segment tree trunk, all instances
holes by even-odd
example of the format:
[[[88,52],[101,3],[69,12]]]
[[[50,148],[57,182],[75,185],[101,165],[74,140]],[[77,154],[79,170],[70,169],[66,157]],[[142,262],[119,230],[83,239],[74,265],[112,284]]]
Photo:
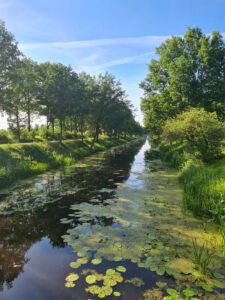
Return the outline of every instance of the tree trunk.
[[[100,130],[99,126],[99,122],[97,119],[96,126],[94,137],[91,144],[91,151],[93,149],[95,141],[96,142],[98,142],[99,138],[99,128]]]
[[[31,129],[31,124],[30,111],[28,111],[28,130],[30,133]]]
[[[62,143],[62,137],[63,125],[63,121],[64,120],[60,119],[60,132],[59,141],[61,145]]]
[[[83,127],[84,123],[83,125],[84,121],[83,123],[83,117],[81,120],[81,136],[82,144],[84,142],[84,138]]]
[[[30,133],[31,129],[31,115],[30,104],[30,100],[28,100],[28,108],[27,115],[28,121],[27,119],[28,123],[27,126],[28,124],[28,130]]]
[[[19,117],[19,112],[17,108],[16,113],[16,119],[17,133],[18,142],[20,142],[21,138],[20,122]]]
[[[47,114],[46,121],[46,139],[48,142],[49,136],[49,118]]]
[[[52,122],[52,132],[54,135],[55,127],[55,121],[53,117]]]

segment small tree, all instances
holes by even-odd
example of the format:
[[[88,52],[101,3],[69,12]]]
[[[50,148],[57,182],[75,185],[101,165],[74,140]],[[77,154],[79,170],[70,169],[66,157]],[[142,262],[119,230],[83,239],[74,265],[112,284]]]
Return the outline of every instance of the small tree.
[[[203,160],[208,161],[215,158],[221,154],[221,147],[222,141],[225,135],[224,125],[218,119],[215,113],[211,113],[207,112],[203,109],[192,108],[192,109],[178,115],[175,119],[171,119],[167,120],[163,128],[162,139],[164,144],[178,143],[179,144],[184,143],[185,147],[191,152],[199,152]]]

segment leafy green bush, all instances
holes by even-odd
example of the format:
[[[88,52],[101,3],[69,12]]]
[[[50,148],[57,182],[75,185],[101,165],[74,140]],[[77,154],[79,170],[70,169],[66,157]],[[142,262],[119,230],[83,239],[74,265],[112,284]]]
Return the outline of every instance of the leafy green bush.
[[[11,141],[10,136],[8,131],[4,130],[0,130],[0,144],[10,143]]]
[[[225,129],[223,124],[217,119],[216,113],[211,113],[207,112],[203,109],[192,108],[188,111],[182,113],[178,115],[175,119],[171,119],[167,120],[164,126],[161,138],[164,145],[183,144],[188,152],[195,154],[195,156],[207,161],[213,160],[221,155],[222,146],[222,142],[225,135]]]
[[[37,133],[36,130],[34,130],[28,131],[28,129],[24,129],[21,131],[21,135],[20,138],[21,142],[31,142],[35,140],[35,137]]]

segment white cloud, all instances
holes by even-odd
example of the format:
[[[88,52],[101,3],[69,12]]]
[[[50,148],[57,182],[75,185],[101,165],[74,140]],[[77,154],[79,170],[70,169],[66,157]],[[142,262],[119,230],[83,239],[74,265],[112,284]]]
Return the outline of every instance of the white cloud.
[[[22,51],[27,50],[42,49],[51,48],[72,49],[91,48],[108,46],[123,45],[140,45],[145,46],[154,47],[158,45],[171,36],[161,36],[154,35],[150,36],[136,37],[118,38],[106,39],[86,40],[62,42],[56,42],[34,43],[20,43],[19,46]]]
[[[127,64],[136,62],[140,62],[141,59],[151,57],[149,56],[155,53],[153,52],[147,52],[137,55],[133,56],[129,56],[113,60],[108,61],[103,63],[94,65],[90,67],[91,66],[84,66],[86,65],[80,66],[80,67],[78,71],[86,70],[88,69],[90,73],[91,72],[93,73],[103,71],[101,70],[106,70],[109,68],[114,66]]]

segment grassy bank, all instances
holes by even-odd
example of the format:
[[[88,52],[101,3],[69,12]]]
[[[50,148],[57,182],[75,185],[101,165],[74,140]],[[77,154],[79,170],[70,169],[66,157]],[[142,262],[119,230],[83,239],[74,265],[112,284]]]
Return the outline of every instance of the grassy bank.
[[[224,157],[217,161],[209,164],[204,163],[192,155],[187,153],[182,145],[173,145],[175,146],[160,147],[161,156],[169,165],[180,169],[180,180],[183,186],[184,191],[183,198],[184,207],[192,211],[196,215],[203,215],[212,219],[215,223],[223,224],[225,220],[225,159]]]
[[[134,139],[130,137],[117,139],[110,139],[107,137],[100,137],[99,142],[94,144],[93,150],[90,149],[91,139],[86,139],[83,144],[80,140],[69,140],[65,141],[61,144],[58,142],[50,142],[22,144],[10,144],[0,145],[0,188],[6,187],[16,180],[28,177],[37,174],[39,174],[54,168],[65,165],[71,165],[78,159],[89,155],[121,144]]]

